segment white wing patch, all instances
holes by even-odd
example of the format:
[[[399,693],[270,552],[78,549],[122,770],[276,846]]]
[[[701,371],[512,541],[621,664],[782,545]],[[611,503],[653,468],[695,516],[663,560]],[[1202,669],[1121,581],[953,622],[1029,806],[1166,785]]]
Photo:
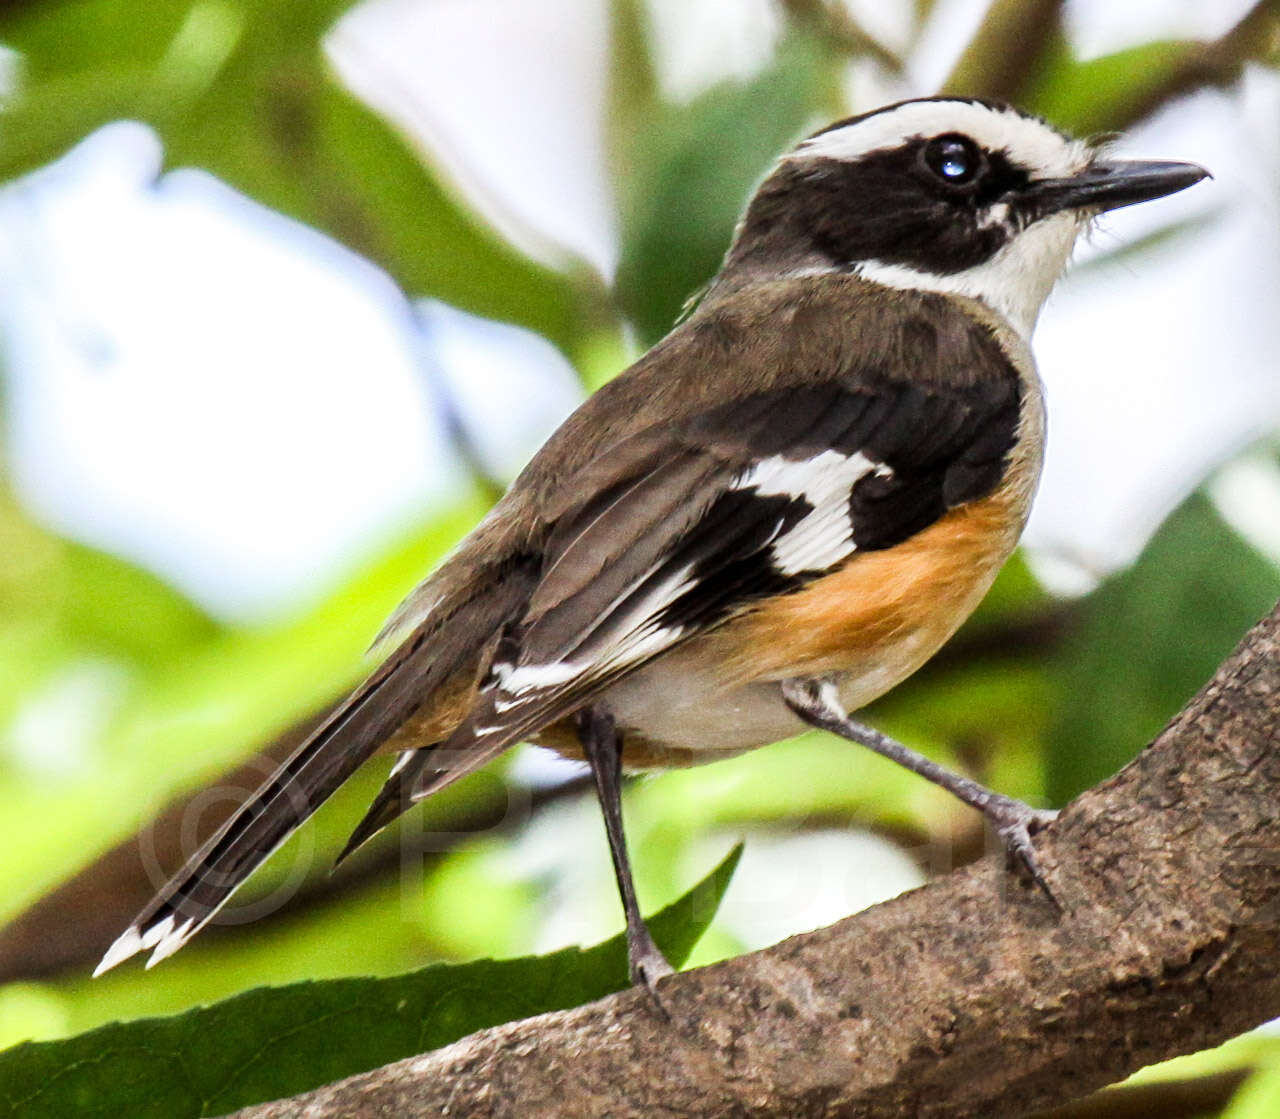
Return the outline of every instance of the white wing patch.
[[[597,663],[601,669],[612,671],[643,661],[675,643],[684,633],[684,626],[665,626],[657,623],[656,618],[670,605],[693,586],[692,567],[685,566],[675,572],[654,588],[626,614],[620,626],[620,640],[609,648]]]
[[[394,777],[400,774],[413,760],[417,754],[417,749],[407,749],[399,752],[396,760],[388,774],[388,778]]]
[[[569,681],[581,673],[585,665],[567,661],[548,664],[526,665],[517,667],[510,664],[498,664],[494,666],[495,681],[501,694],[512,697],[512,701],[507,703],[499,702],[496,708],[501,711],[513,706],[520,698],[532,692],[551,688]]]
[[[503,715],[537,699],[539,695],[581,678],[615,671],[643,661],[671,646],[683,635],[684,627],[659,625],[656,620],[665,607],[676,601],[692,584],[690,566],[685,566],[669,575],[615,621],[611,617],[612,611],[632,588],[617,599],[605,613],[610,629],[616,630],[616,637],[586,657],[575,657],[571,651],[558,661],[515,666],[508,663],[496,664],[493,670],[497,692],[494,704],[495,713]]]
[[[737,489],[752,489],[763,496],[786,496],[804,499],[813,510],[771,544],[774,567],[782,575],[795,575],[808,571],[823,570],[841,561],[854,551],[853,530],[849,502],[850,493],[855,483],[869,473],[884,477],[893,473],[887,466],[875,463],[860,452],[848,456],[830,449],[808,459],[796,460],[777,455],[762,460],[740,475],[733,485]]]
[[[662,560],[620,592],[573,644],[562,649],[558,658],[525,664],[501,663],[493,665],[493,712],[501,718],[497,723],[476,728],[480,734],[500,732],[523,709],[537,704],[542,698],[578,681],[587,682],[630,669],[672,648],[688,633],[685,625],[660,621],[665,611],[697,586],[699,576],[694,562],[678,567],[630,604],[628,598],[663,565]],[[761,545],[771,569],[787,577],[826,570],[848,557],[855,549],[850,502],[852,487],[865,476],[890,477],[892,470],[859,452],[850,455],[829,449],[801,461],[778,454],[760,460],[737,475],[729,485],[730,491],[749,491],[763,498],[784,497],[805,505],[809,510],[786,528],[783,519]]]

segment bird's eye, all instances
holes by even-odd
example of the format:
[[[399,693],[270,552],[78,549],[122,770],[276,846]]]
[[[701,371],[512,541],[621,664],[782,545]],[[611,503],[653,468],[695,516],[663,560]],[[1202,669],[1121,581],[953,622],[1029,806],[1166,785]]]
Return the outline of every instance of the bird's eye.
[[[950,185],[964,185],[974,180],[984,170],[985,160],[980,150],[969,138],[959,135],[948,135],[931,139],[923,150],[923,158],[926,165],[934,175]]]

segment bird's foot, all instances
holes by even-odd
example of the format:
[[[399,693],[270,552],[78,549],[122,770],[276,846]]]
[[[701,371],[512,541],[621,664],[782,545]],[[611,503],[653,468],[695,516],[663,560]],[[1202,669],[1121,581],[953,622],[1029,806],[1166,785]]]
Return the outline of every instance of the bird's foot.
[[[1050,887],[1040,867],[1032,840],[1035,834],[1058,817],[1057,810],[1036,809],[1016,799],[992,792],[984,804],[978,805],[1001,840],[1012,861],[1021,866],[1059,911],[1062,906]]]
[[[627,938],[629,971],[632,985],[642,986],[648,991],[659,1011],[665,1016],[669,1016],[658,994],[657,983],[668,976],[674,974],[674,970],[654,941],[645,926],[641,925],[638,930],[629,930]]]

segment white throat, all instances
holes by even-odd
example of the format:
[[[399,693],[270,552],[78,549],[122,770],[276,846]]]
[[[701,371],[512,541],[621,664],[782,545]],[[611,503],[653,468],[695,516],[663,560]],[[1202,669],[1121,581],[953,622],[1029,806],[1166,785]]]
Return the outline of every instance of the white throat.
[[[855,266],[855,273],[865,279],[894,288],[965,295],[979,300],[1004,317],[1025,340],[1029,341],[1041,308],[1054,284],[1064,271],[1075,241],[1088,220],[1075,213],[1065,211],[1037,221],[1017,235],[986,262],[949,275],[930,273],[906,266],[875,261],[862,261]]]

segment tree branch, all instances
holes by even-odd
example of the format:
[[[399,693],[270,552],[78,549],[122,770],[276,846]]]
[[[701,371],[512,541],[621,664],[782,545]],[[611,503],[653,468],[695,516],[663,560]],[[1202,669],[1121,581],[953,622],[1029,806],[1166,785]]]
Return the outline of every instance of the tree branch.
[[[245,1109],[239,1119],[344,1116],[556,1117],[586,1115],[735,1117],[1017,1116],[1078,1097],[1151,1062],[1210,1046],[1280,1013],[1280,813],[1280,606],[1248,636],[1208,685],[1144,752],[1120,774],[1082,796],[1036,842],[1063,912],[1010,874],[999,855],[833,926],[754,954],[677,976],[661,983],[662,1014],[643,991],[629,991],[586,1006],[486,1030],[427,1056],[408,1059],[290,1100]]]
[[[1114,113],[1107,123],[1110,128],[1119,131],[1127,130],[1178,98],[1205,87],[1224,87],[1238,80],[1246,64],[1256,60],[1275,59],[1280,53],[1280,0],[1260,0],[1220,39],[1200,45],[1188,52],[1160,83]]]
[[[1061,32],[1063,0],[993,0],[978,31],[957,61],[940,92],[946,95],[985,97],[1013,102],[1018,101],[1038,68],[1042,57]]]
[[[870,57],[894,74],[901,73],[904,59],[865,30],[843,3],[832,3],[827,0],[782,0],[782,6],[795,20],[806,23],[841,53],[851,57]]]

